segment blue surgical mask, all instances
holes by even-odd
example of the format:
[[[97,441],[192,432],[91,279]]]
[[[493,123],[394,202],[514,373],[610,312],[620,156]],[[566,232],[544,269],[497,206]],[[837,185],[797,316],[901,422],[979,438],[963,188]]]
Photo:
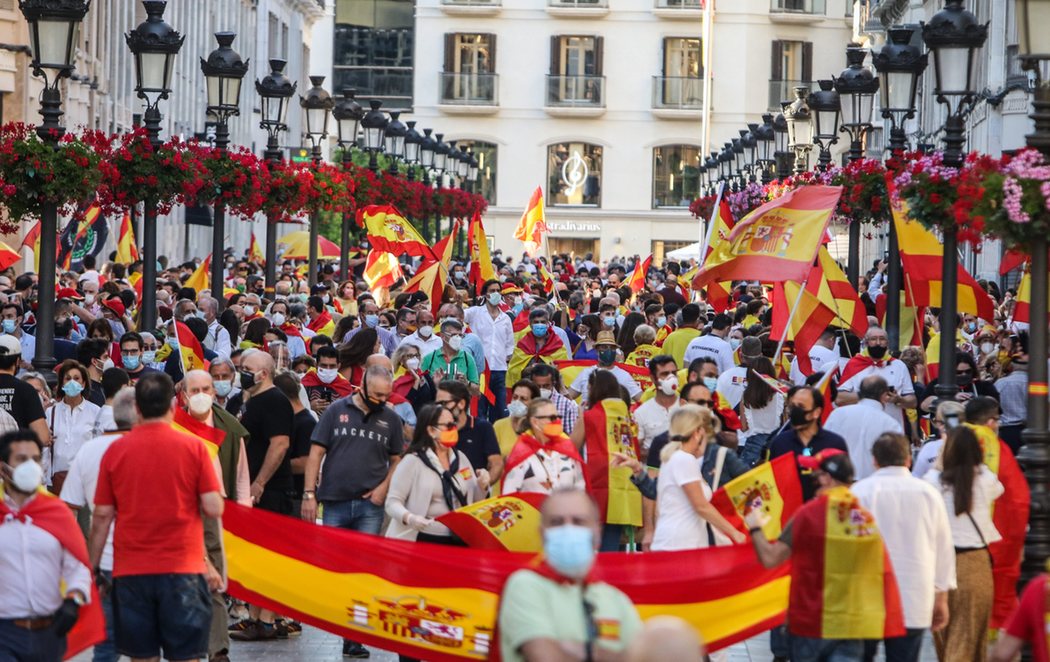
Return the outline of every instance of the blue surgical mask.
[[[69,397],[75,397],[81,394],[84,388],[82,384],[72,380],[65,383],[62,387],[62,391]]]
[[[502,295],[499,291],[489,292],[487,299],[488,303],[493,306],[498,306],[502,300]]]
[[[603,318],[603,322],[604,326],[609,327],[614,327],[616,323],[616,318],[613,316],[607,316]]]
[[[584,579],[590,571],[595,561],[594,533],[590,528],[568,524],[547,529],[543,532],[544,550],[547,563],[557,572],[567,577],[578,580]]]
[[[536,323],[531,325],[531,330],[533,334],[537,337],[543,337],[547,335],[548,329],[548,325],[544,323]]]
[[[141,357],[138,355],[126,355],[122,354],[122,361],[125,368],[132,371],[136,370],[139,368],[141,361]]]
[[[215,380],[213,383],[216,394],[220,397],[226,398],[232,390],[233,385],[231,380]]]
[[[702,380],[705,386],[713,393],[716,391],[717,383],[717,378],[713,377],[704,377]]]
[[[16,321],[12,319],[4,319],[2,322],[2,329],[4,333],[9,334],[13,334],[15,330],[16,326]]]
[[[155,362],[156,358],[156,351],[150,350],[144,350],[142,354],[142,361],[147,364],[151,364]]]
[[[659,316],[656,321],[656,325],[657,329],[661,329],[667,324],[667,320],[666,316]]]
[[[374,314],[366,314],[364,319],[366,327],[371,328],[377,328],[379,321],[379,316]]]

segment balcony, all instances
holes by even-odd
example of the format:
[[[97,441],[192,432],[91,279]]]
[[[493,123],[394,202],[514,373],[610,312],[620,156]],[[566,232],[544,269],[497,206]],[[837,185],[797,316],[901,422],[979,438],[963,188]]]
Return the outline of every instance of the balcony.
[[[769,80],[769,110],[778,112],[782,110],[781,101],[790,101],[795,99],[795,88],[801,86],[808,87],[811,91],[819,88],[815,81],[785,80]]]
[[[548,0],[547,12],[553,16],[567,17],[592,18],[606,15],[609,11],[608,0]]]
[[[704,6],[704,0],[655,0],[654,14],[662,18],[684,20],[698,20],[702,17]]]
[[[653,76],[652,107],[654,115],[669,119],[697,119],[702,106],[702,78],[683,77]]]
[[[441,8],[445,13],[455,15],[494,15],[499,13],[502,8],[502,0],[441,0]]]
[[[439,107],[442,111],[452,114],[491,114],[498,111],[498,74],[488,73],[454,73],[439,73],[440,98]]]
[[[604,114],[605,110],[604,88],[606,79],[602,76],[576,76],[548,75],[545,108],[548,114],[557,116],[578,117],[595,117]]]
[[[777,23],[814,23],[822,21],[825,17],[826,11],[826,0],[771,0],[770,11],[770,20]]]

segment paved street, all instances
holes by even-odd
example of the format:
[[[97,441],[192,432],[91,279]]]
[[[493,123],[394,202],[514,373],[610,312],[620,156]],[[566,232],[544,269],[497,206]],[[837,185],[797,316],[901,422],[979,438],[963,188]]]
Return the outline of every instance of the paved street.
[[[263,643],[234,643],[231,652],[232,662],[333,662],[341,660],[341,641],[338,637],[310,627],[304,627],[303,635],[294,639]],[[730,648],[729,662],[769,662],[772,658],[769,652],[768,635],[763,634]],[[398,658],[394,653],[372,649],[371,660],[378,662],[396,662]],[[931,640],[927,635],[921,662],[934,662],[936,658]],[[91,653],[85,653],[73,658],[74,662],[91,662]]]

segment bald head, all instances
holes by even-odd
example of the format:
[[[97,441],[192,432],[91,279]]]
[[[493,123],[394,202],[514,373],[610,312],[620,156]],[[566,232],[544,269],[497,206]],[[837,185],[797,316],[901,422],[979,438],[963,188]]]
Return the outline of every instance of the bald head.
[[[187,396],[191,396],[200,393],[214,394],[213,380],[210,374],[203,370],[198,369],[189,371],[186,375],[181,385]]]
[[[254,373],[256,385],[265,385],[267,388],[272,382],[275,370],[275,363],[273,357],[268,353],[256,349],[252,349],[247,351],[243,354],[241,363],[242,369]]]
[[[627,662],[662,662],[666,660],[674,660],[678,662],[702,662],[704,658],[704,645],[698,633],[683,619],[668,615],[653,616],[645,622],[641,633],[635,638],[627,652]]]
[[[543,503],[541,509],[541,528],[546,529],[570,524],[590,528],[595,531],[595,544],[597,548],[599,528],[599,510],[593,499],[584,490],[568,489],[554,491]]]
[[[392,373],[393,371],[393,366],[390,358],[380,352],[369,356],[366,360],[364,366],[366,370],[374,366],[380,367],[384,368]]]

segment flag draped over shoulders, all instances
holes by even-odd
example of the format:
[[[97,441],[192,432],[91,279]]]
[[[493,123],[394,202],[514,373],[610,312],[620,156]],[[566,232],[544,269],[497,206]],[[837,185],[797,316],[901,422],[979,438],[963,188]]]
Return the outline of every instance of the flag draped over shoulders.
[[[541,362],[551,364],[559,360],[568,360],[568,352],[562,341],[556,334],[548,333],[544,338],[543,345],[538,345],[536,337],[532,332],[526,332],[518,341],[509,363],[505,382],[509,385],[516,383],[525,369],[534,363]]]
[[[614,453],[622,453],[637,460],[640,456],[637,440],[637,432],[626,404],[621,399],[605,399],[584,412],[586,461],[585,470],[590,492],[599,506],[603,523],[642,526],[641,495],[630,479],[631,471],[628,467],[612,468],[609,463]]]

